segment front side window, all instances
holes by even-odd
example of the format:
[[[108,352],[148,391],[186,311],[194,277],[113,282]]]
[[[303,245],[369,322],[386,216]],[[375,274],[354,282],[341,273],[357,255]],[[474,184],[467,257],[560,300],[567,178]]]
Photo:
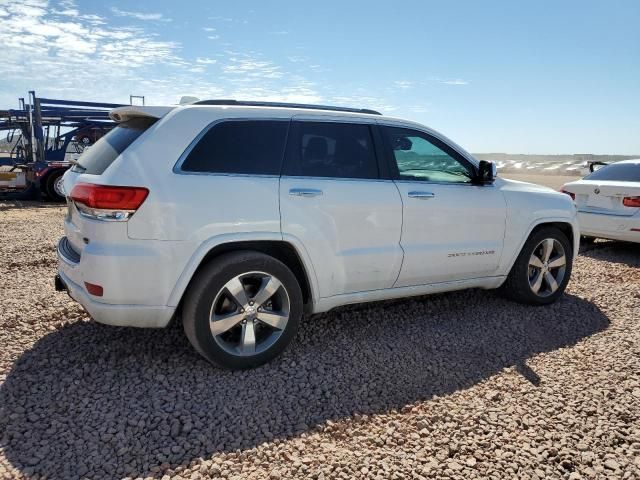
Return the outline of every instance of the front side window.
[[[422,132],[398,127],[382,127],[388,146],[392,149],[394,162],[393,168],[397,168],[397,178],[401,180],[411,180],[444,183],[471,183],[473,176],[472,167],[463,159],[442,142]]]
[[[195,172],[244,174],[279,175],[282,161],[289,122],[276,120],[239,120],[237,121],[224,121],[215,125],[208,130],[188,154],[181,166],[182,171]]]
[[[343,178],[364,179],[373,179],[378,178],[378,167],[369,125],[363,124],[358,124],[323,122],[296,122],[292,131],[293,135],[291,146],[284,172],[285,175],[298,176]]]

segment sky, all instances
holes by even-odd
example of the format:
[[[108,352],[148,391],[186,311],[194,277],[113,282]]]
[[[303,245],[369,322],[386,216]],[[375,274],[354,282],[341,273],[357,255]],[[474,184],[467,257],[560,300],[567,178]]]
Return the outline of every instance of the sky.
[[[314,103],[373,108],[387,115],[414,120],[440,131],[471,152],[548,153],[640,154],[640,0],[534,1],[362,1],[358,0],[286,1],[213,0],[149,1],[0,0],[0,49],[6,57],[0,72],[0,108],[17,108],[17,99],[33,89],[41,97],[128,103],[130,94],[145,96],[146,104],[175,104],[183,94],[205,99],[226,98]]]

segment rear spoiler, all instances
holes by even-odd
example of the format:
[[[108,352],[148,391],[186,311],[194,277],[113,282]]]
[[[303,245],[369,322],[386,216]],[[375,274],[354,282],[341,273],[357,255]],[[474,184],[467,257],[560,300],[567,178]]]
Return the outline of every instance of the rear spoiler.
[[[596,167],[600,167],[605,166],[609,164],[609,162],[595,161],[588,161],[588,168],[591,173],[592,173],[599,168]]]
[[[109,113],[109,115],[112,120],[119,123],[138,117],[157,118],[161,118],[176,107],[162,106],[124,106],[113,109]]]

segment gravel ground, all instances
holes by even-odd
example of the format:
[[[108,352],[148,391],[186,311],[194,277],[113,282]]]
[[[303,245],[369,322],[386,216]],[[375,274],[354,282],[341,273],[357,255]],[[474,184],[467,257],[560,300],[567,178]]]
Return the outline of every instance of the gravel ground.
[[[555,305],[536,309],[511,303],[490,291],[468,291],[343,309],[306,319],[293,346],[281,357],[266,366],[247,372],[225,372],[207,364],[191,349],[178,325],[159,331],[109,327],[91,321],[78,305],[53,289],[56,242],[62,232],[63,208],[50,205],[0,203],[0,267],[2,304],[0,326],[0,478],[255,478],[377,478],[381,479],[468,478],[640,478],[640,247],[611,242],[596,243],[578,258],[567,294]]]

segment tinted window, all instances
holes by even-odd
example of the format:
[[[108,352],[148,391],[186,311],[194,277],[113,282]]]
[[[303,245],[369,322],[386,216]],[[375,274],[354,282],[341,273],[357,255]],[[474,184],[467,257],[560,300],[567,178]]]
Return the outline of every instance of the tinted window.
[[[289,156],[285,170],[285,174],[299,176],[371,179],[378,178],[378,169],[369,125],[359,124],[320,122],[296,122]]]
[[[392,127],[383,127],[387,142],[392,150],[398,177],[400,179],[436,182],[470,183],[472,178],[472,170],[469,164],[444,143],[424,133],[408,129]]]
[[[640,181],[640,164],[624,163],[618,163],[605,166],[597,170],[584,178],[588,180],[601,180],[624,181],[636,182]]]
[[[155,118],[135,118],[128,121],[120,123],[92,146],[87,148],[80,157],[76,165],[72,169],[77,172],[99,175],[103,173],[123,151],[127,148],[148,128],[158,120]]]
[[[181,169],[185,171],[219,173],[260,174],[279,175],[289,121],[251,120],[249,121],[226,121],[215,125],[206,132],[190,152],[182,165]]]

